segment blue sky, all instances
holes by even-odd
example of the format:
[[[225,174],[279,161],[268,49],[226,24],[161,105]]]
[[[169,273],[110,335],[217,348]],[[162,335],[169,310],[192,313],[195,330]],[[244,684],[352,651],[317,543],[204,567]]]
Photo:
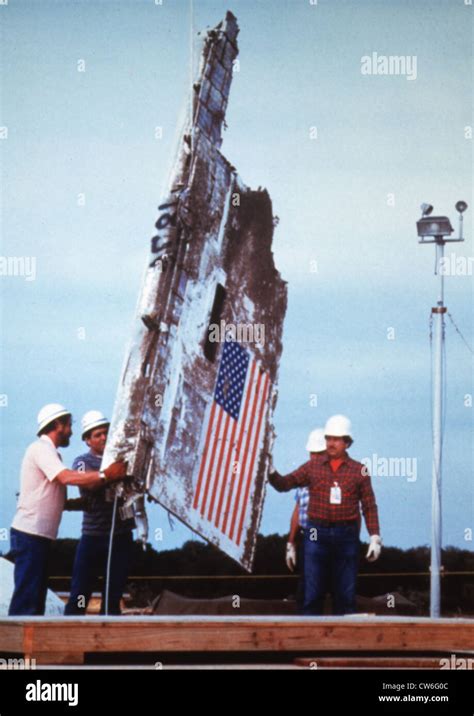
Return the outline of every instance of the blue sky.
[[[421,201],[429,201],[458,228],[454,203],[463,197],[471,206],[466,214],[466,242],[446,248],[460,257],[472,257],[472,143],[464,129],[472,126],[472,8],[461,0],[369,1],[320,0],[314,7],[306,0],[189,0],[80,2],[10,0],[1,10],[1,126],[8,126],[8,138],[0,142],[2,157],[1,256],[36,256],[37,278],[0,277],[2,364],[0,394],[8,395],[8,405],[0,409],[1,441],[0,528],[8,528],[13,517],[21,456],[34,435],[37,409],[55,400],[70,405],[77,419],[91,407],[111,411],[161,189],[168,171],[177,121],[189,88],[192,30],[215,25],[230,8],[239,21],[240,71],[234,75],[222,150],[248,185],[267,187],[280,220],[274,239],[275,262],[288,284],[289,304],[285,323],[276,424],[275,466],[283,474],[305,461],[306,434],[333,413],[347,413],[355,426],[352,456],[417,459],[417,481],[395,476],[373,478],[385,543],[406,548],[430,542],[431,458],[429,317],[436,295],[433,248],[418,246],[415,226]],[[443,489],[443,543],[471,549],[464,530],[474,528],[473,407],[465,407],[465,396],[473,393],[472,356],[448,323],[447,328],[447,394]],[[470,344],[474,344],[472,275],[446,277],[446,304]],[[361,57],[373,54],[417,57],[417,77],[361,75]],[[268,488],[261,531],[285,533],[293,503],[291,494],[280,495]],[[171,531],[165,511],[149,506],[151,528],[163,527],[164,539],[157,549],[179,545],[192,534],[177,522]],[[59,536],[78,536],[81,517],[68,515],[63,518]],[[70,448],[62,453],[67,465],[83,450],[78,426]],[[163,127],[163,139],[155,139],[155,127]],[[310,127],[317,127],[317,139],[310,139]]]

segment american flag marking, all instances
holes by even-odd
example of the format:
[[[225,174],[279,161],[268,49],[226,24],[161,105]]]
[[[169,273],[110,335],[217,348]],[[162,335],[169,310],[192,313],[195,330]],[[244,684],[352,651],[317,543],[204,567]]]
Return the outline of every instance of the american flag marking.
[[[227,340],[224,345],[206,431],[192,507],[199,511],[200,515],[236,544],[240,545],[257,464],[256,459],[267,405],[270,383],[268,375],[239,343]]]

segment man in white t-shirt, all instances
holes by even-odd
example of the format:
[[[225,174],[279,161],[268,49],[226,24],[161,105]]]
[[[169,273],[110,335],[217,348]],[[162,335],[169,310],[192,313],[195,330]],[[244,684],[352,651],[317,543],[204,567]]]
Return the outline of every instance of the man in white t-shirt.
[[[66,485],[88,486],[99,485],[104,480],[118,480],[126,477],[126,464],[122,462],[113,463],[105,470],[90,472],[73,471],[65,468],[57,447],[68,447],[72,431],[72,414],[60,404],[47,404],[38,414],[38,439],[27,448],[21,467],[21,481],[19,498],[11,529],[11,554],[15,563],[15,586],[9,609],[10,616],[43,614],[47,589],[47,561],[51,544],[56,538],[66,497]]]

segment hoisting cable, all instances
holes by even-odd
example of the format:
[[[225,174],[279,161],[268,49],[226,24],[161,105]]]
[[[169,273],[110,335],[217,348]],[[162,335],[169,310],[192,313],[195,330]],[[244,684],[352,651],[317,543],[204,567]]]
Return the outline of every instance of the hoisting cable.
[[[109,610],[109,591],[110,575],[111,563],[113,544],[113,540],[115,528],[116,514],[117,509],[118,495],[117,490],[115,490],[115,494],[113,508],[111,526],[109,541],[106,572],[105,579],[105,616],[108,616]]]
[[[447,314],[456,331],[472,355],[474,355],[474,351],[471,347],[458,327],[455,322],[450,312],[448,310]]]

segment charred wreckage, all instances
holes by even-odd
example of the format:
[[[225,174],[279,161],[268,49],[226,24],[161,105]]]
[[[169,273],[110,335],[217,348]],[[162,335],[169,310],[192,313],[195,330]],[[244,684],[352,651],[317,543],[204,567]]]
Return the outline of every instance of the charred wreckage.
[[[118,387],[103,465],[118,459],[126,460],[132,483],[117,488],[124,499],[123,516],[135,516],[140,539],[146,543],[148,530],[144,504],[146,495],[250,571],[265,494],[265,484],[274,434],[272,418],[276,406],[278,369],[282,348],[282,327],[287,305],[287,287],[275,266],[272,250],[274,219],[268,191],[249,189],[220,151],[225,114],[237,51],[238,21],[229,11],[223,21],[203,36],[201,59],[167,189],[161,201],[137,308],[132,339],[128,347]]]

